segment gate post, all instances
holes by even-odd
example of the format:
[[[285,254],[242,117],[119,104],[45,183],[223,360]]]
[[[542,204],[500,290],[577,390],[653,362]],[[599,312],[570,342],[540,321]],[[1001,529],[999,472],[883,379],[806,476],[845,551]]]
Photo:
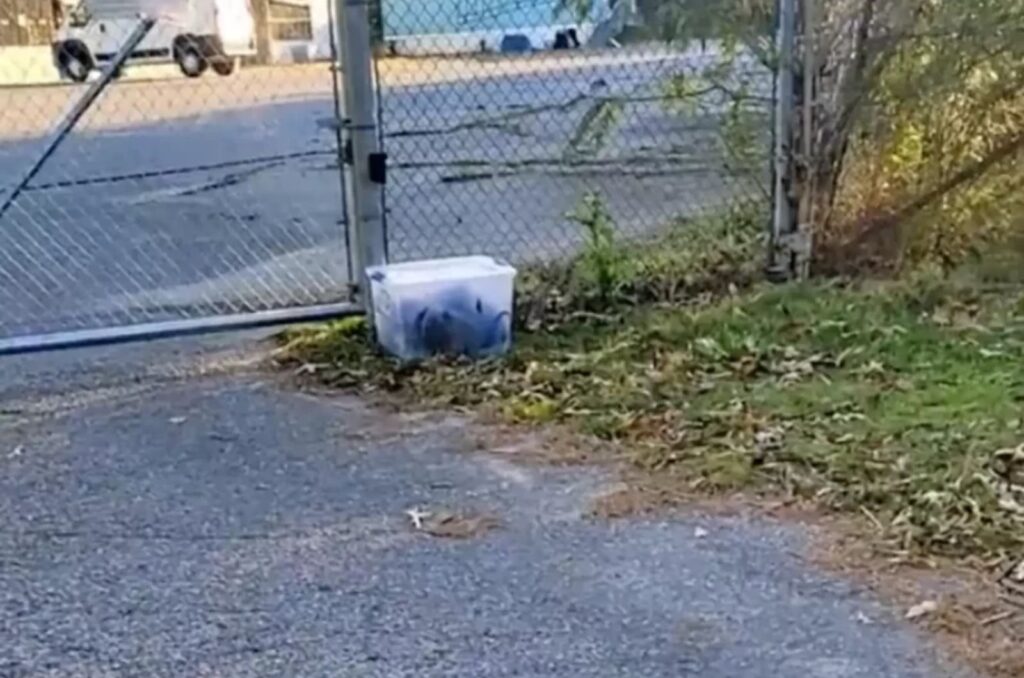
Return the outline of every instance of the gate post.
[[[805,275],[810,246],[800,226],[795,191],[794,139],[796,135],[795,124],[795,64],[796,0],[777,0],[777,29],[776,40],[778,64],[775,80],[775,105],[773,185],[772,192],[773,204],[768,271],[769,277],[776,280],[786,280]]]
[[[381,152],[376,121],[369,8],[372,0],[335,0],[339,26],[339,36],[345,117],[341,121],[344,138],[339,165],[345,169],[347,218],[351,251],[352,275],[357,285],[357,298],[368,310],[369,288],[365,273],[366,267],[386,263],[386,249],[383,213],[383,192],[386,179],[386,155]]]

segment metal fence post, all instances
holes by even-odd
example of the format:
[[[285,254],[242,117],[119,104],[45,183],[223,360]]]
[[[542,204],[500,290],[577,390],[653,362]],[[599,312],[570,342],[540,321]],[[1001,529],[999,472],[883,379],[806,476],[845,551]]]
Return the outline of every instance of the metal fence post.
[[[792,193],[794,186],[793,140],[794,136],[794,64],[796,21],[796,0],[778,0],[777,53],[778,62],[775,89],[775,100],[773,211],[770,248],[769,275],[774,279],[784,280],[793,277],[801,266],[798,220]]]
[[[798,205],[797,237],[800,244],[795,270],[796,276],[801,279],[809,278],[813,245],[815,209],[814,201],[817,189],[813,167],[815,148],[815,127],[818,68],[817,39],[816,32],[819,27],[818,0],[802,0],[800,11],[800,34],[803,57],[801,67],[802,90],[800,94],[801,114],[801,165],[802,175],[797,197]]]
[[[342,121],[345,139],[341,154],[341,165],[346,168],[347,216],[353,276],[358,282],[357,293],[360,301],[367,304],[369,288],[365,274],[366,267],[385,263],[385,239],[382,203],[386,172],[386,157],[381,151],[377,131],[373,77],[369,6],[372,0],[335,0],[338,19],[345,117]]]

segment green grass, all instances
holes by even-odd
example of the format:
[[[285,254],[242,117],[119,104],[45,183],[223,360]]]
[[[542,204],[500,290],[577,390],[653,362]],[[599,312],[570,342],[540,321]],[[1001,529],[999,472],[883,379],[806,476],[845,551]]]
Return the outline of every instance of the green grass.
[[[783,287],[756,287],[695,307],[644,307],[562,320],[549,329],[520,333],[514,354],[503,360],[475,364],[447,361],[403,367],[375,354],[357,320],[290,335],[286,353],[293,362],[318,365],[317,378],[341,386],[397,392],[427,406],[488,408],[509,421],[527,424],[559,423],[619,444],[631,463],[678,480],[686,490],[713,494],[752,491],[807,498],[828,509],[869,515],[893,549],[906,553],[1006,559],[1024,549],[1024,488],[1006,480],[1024,473],[992,463],[995,452],[1024,443],[1024,308],[1015,287],[985,292],[933,283],[883,285],[813,284]]]

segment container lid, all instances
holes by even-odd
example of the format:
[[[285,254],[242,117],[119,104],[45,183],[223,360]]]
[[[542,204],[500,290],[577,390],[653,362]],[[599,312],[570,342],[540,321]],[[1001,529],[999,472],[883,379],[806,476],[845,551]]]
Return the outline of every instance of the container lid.
[[[489,256],[467,256],[448,258],[423,260],[396,264],[389,264],[367,268],[367,275],[372,281],[379,282],[386,280],[393,284],[418,284],[439,281],[462,280],[495,275],[516,275],[516,268],[499,263]]]

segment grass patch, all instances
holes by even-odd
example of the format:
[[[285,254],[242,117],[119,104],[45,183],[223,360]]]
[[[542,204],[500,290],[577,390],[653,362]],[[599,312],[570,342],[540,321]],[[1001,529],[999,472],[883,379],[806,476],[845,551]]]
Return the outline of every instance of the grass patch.
[[[810,499],[829,509],[864,514],[877,524],[893,549],[914,555],[979,556],[987,560],[1007,560],[1024,550],[1024,454],[1015,450],[1024,440],[1024,307],[1017,292],[988,293],[933,284],[870,285],[822,284],[752,289],[698,307],[622,308],[613,314],[564,320],[555,331],[521,332],[515,353],[504,360],[472,364],[453,360],[403,367],[373,352],[360,321],[349,321],[290,335],[285,354],[296,363],[316,365],[318,378],[332,385],[398,392],[426,405],[490,408],[507,421],[530,424],[556,422],[619,444],[634,465],[676,477],[690,492],[725,493],[754,490]]]

